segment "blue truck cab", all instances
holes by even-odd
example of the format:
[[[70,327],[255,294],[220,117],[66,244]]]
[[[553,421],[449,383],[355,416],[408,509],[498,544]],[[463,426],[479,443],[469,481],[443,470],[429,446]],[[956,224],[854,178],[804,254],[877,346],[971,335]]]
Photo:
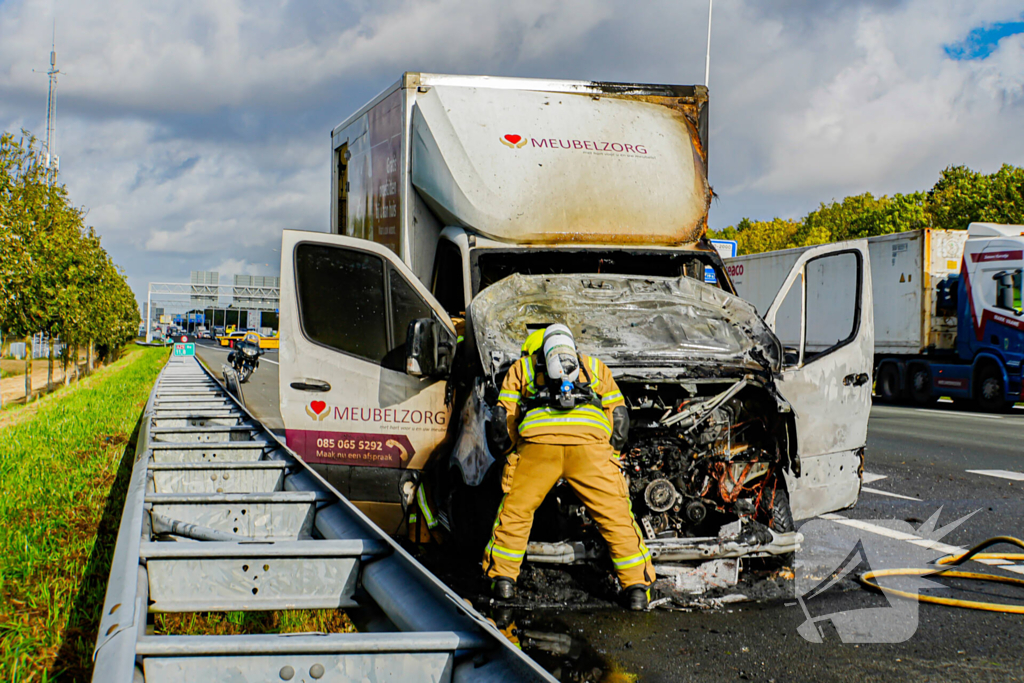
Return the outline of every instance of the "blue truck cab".
[[[910,393],[920,402],[946,396],[963,401],[972,401],[982,410],[999,411],[1010,407],[1022,398],[1022,362],[1024,358],[1024,310],[1022,306],[1022,271],[1024,267],[1024,226],[983,223],[972,223],[968,231],[959,276],[948,281],[937,292],[937,305],[955,308],[957,321],[956,357],[918,363],[910,378]]]

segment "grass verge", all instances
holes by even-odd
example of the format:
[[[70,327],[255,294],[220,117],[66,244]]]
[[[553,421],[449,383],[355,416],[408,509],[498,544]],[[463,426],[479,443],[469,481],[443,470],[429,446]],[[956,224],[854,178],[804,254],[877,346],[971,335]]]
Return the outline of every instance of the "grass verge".
[[[140,349],[108,367],[106,371],[48,398],[30,417],[2,430],[0,441],[0,681],[88,680],[92,650],[129,475],[139,419],[155,379],[168,355],[167,349]]]

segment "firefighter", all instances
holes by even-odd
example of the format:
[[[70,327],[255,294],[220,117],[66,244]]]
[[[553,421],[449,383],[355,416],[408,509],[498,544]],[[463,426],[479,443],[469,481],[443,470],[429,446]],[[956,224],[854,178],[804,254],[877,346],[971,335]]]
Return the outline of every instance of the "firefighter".
[[[572,333],[565,325],[557,324],[545,328],[541,349],[524,348],[525,354],[509,369],[502,386],[494,418],[496,446],[508,454],[502,477],[503,496],[483,560],[485,575],[492,580],[492,592],[501,599],[511,599],[525,552],[535,512],[553,486],[564,478],[584,504],[606,542],[629,609],[646,610],[655,573],[650,554],[632,514],[627,486],[619,460],[619,450],[627,443],[628,415],[624,400],[608,368],[599,359],[578,353]]]

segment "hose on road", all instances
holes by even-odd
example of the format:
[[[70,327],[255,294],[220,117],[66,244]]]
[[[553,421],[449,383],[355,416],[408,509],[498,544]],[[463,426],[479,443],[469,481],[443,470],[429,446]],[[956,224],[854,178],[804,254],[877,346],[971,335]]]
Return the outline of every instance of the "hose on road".
[[[917,568],[893,568],[895,569],[874,570],[863,573],[858,578],[861,584],[870,590],[886,593],[921,602],[970,609],[1017,614],[1024,614],[1024,605],[995,603],[947,598],[900,590],[878,584],[875,579],[888,576],[923,576],[975,580],[1006,584],[1024,587],[1024,579],[1015,578],[977,572],[955,571],[951,569]],[[984,541],[962,555],[948,555],[938,559],[936,563],[942,565],[958,566],[970,560],[1000,560],[1011,562],[1024,560],[1024,553],[982,553],[981,551],[991,546],[1004,543],[1024,549],[1024,541],[1010,536],[997,536]]]

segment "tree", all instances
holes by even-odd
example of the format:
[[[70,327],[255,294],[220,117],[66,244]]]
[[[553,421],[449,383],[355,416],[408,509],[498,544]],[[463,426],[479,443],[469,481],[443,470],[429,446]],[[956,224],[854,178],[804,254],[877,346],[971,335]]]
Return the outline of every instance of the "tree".
[[[992,202],[990,178],[963,166],[950,166],[942,171],[939,179],[927,195],[927,209],[935,228],[966,230],[970,222],[983,220],[983,211]]]
[[[859,239],[931,227],[943,229],[966,229],[971,222],[978,221],[1012,224],[1024,224],[1024,169],[1005,164],[995,173],[986,175],[962,166],[950,166],[942,171],[939,179],[929,191],[875,197],[869,192],[822,204],[798,221],[777,218],[766,222],[744,218],[735,226],[730,226],[719,232],[708,232],[711,237],[737,240],[739,254],[829,243],[842,240]]]
[[[138,318],[137,306],[123,274],[111,261],[94,229],[84,226],[84,210],[70,204],[65,186],[56,182],[56,174],[39,163],[41,157],[35,138],[23,131],[23,137],[17,141],[9,132],[0,136],[0,319],[0,336],[24,337],[29,345],[31,335],[45,331],[51,341],[58,338],[72,349],[87,343],[91,351],[94,342],[100,343],[106,356],[116,355],[118,349],[132,337]],[[31,397],[31,355],[26,353],[26,395]]]

